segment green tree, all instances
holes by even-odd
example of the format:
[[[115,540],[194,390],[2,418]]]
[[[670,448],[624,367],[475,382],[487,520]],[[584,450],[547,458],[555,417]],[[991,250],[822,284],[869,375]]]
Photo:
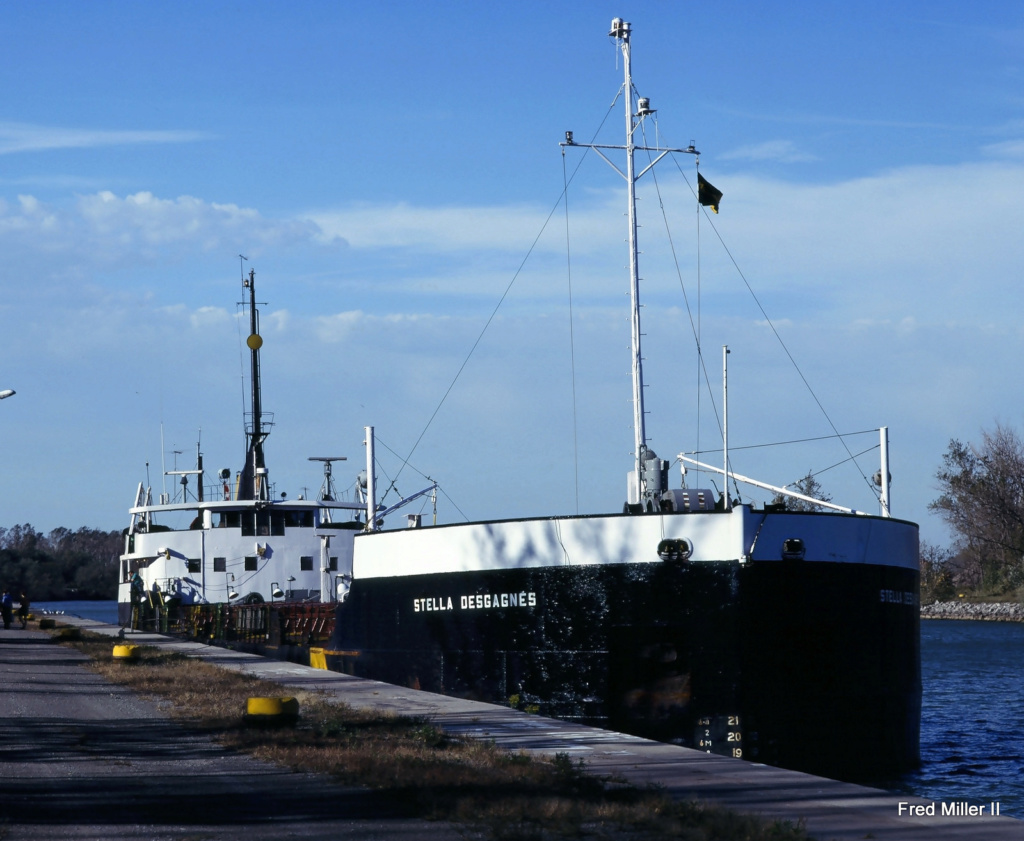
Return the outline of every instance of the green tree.
[[[942,518],[954,534],[955,547],[968,565],[974,565],[980,572],[980,586],[990,591],[1004,591],[1024,584],[1024,444],[1013,429],[998,424],[992,431],[983,430],[981,443],[977,446],[952,439],[936,474],[940,496],[928,506]]]
[[[0,528],[0,584],[26,593],[33,602],[79,598],[88,599],[112,599],[116,597],[118,555],[124,541],[119,532],[106,532],[84,527],[74,531],[61,527],[44,536],[27,523],[9,528]]]
[[[797,481],[786,486],[790,490],[813,499],[828,502],[832,501],[832,496],[826,493],[810,470],[806,475]],[[780,494],[775,495],[772,500],[772,504],[784,504],[787,510],[794,511],[822,511],[826,510],[824,506],[811,502]]]
[[[937,601],[948,601],[954,598],[956,594],[955,574],[957,570],[952,562],[952,553],[947,549],[922,541],[920,545],[921,597],[922,604]]]

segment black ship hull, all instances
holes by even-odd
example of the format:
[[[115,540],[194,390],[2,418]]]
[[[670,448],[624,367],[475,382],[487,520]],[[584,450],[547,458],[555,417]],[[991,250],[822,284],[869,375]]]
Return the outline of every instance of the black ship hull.
[[[824,775],[857,779],[906,770],[918,764],[920,699],[918,572],[902,566],[801,561],[743,564],[736,562],[640,563],[456,572],[355,581],[346,602],[338,607],[334,634],[328,646],[328,666],[340,671],[434,692],[498,703],[699,749]]]

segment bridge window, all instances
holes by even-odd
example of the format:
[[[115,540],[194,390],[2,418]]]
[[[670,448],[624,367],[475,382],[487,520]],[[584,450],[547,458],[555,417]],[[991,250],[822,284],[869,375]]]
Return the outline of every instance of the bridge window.
[[[218,527],[225,528],[241,528],[241,512],[237,511],[219,512],[219,522]]]
[[[285,512],[286,524],[287,528],[309,528],[313,527],[313,513],[310,509],[303,511],[291,511]]]
[[[271,535],[276,536],[284,536],[285,532],[286,518],[286,514],[276,512],[271,515]]]
[[[270,514],[267,510],[256,511],[256,534],[259,536],[266,536],[270,535]]]

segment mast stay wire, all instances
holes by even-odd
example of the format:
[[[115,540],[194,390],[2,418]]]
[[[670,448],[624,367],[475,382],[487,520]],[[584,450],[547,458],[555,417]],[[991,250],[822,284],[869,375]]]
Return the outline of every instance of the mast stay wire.
[[[851,453],[849,457],[817,471],[811,474],[812,477],[820,475],[852,460],[855,464],[857,458],[875,450],[880,449],[881,445],[877,443],[855,454]],[[877,430],[871,430],[871,432],[877,433]]]
[[[535,249],[566,193],[568,185],[572,183],[586,159],[589,149],[585,149],[561,193],[555,201],[526,253],[456,373],[406,457],[402,459],[400,469],[384,494],[381,501],[395,488],[395,483],[420,444],[465,369],[488,329]],[[591,142],[597,137],[618,101],[624,89],[624,84],[619,89],[601,122],[593,134]]]
[[[878,435],[878,428],[830,435],[817,436],[799,439],[741,446],[730,446],[730,450],[746,450],[813,442],[838,438],[850,437],[868,434]],[[701,455],[711,452],[720,452],[720,450],[698,450],[688,451],[688,455]],[[868,452],[873,448],[869,448],[863,452]]]

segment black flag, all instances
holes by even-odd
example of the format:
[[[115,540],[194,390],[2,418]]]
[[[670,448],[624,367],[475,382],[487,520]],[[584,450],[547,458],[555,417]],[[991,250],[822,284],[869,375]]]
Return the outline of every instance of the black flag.
[[[719,213],[719,205],[723,195],[721,191],[716,188],[709,182],[698,172],[698,199],[700,204],[704,206],[710,206],[714,213]]]

